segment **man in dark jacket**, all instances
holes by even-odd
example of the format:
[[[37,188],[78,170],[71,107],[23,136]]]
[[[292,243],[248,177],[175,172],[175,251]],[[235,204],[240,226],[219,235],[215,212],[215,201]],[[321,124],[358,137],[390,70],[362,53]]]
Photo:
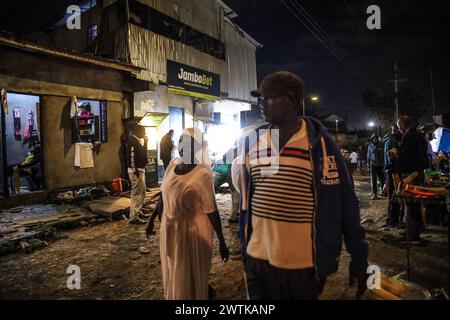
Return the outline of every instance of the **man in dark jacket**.
[[[360,173],[363,177],[365,174],[365,166],[367,159],[367,153],[365,150],[364,146],[360,145],[358,148],[358,161],[360,169]]]
[[[301,119],[300,114],[303,98],[303,81],[293,73],[283,71],[268,75],[259,88],[251,93],[261,100],[265,120],[271,124],[259,128],[247,138],[240,177],[241,193],[239,227],[241,246],[245,267],[247,288],[250,299],[317,299],[323,289],[327,276],[337,271],[343,238],[352,257],[350,267],[350,282],[358,281],[358,297],[366,290],[368,245],[365,241],[365,233],[361,225],[357,198],[351,184],[351,177],[345,161],[336,143],[326,130],[317,120],[308,117]]]
[[[424,169],[428,168],[427,143],[424,137],[417,129],[417,122],[410,117],[406,116],[403,116],[399,118],[397,125],[403,136],[400,147],[399,158],[399,172],[402,180],[416,171],[419,175],[413,183],[413,184],[418,185],[422,184],[424,180]],[[405,214],[408,221],[407,232],[406,237],[400,240],[409,242],[415,245],[420,243],[420,230],[422,221],[421,214],[421,205],[413,201],[405,201]]]
[[[402,137],[397,126],[398,125],[391,125],[391,132],[386,135],[383,139],[384,146],[385,160],[385,176],[387,188],[387,195],[389,200],[388,205],[388,212],[386,222],[386,226],[395,226],[399,223],[400,209],[400,203],[396,201],[393,201],[393,196],[395,192],[394,182],[393,177],[394,174],[398,173],[398,156],[400,148],[400,142]]]
[[[167,168],[169,164],[172,159],[172,155],[174,147],[173,137],[174,133],[174,130],[170,129],[168,133],[163,136],[160,143],[160,157],[163,162],[164,166],[164,169],[168,169]]]
[[[131,182],[131,193],[129,223],[134,224],[145,224],[146,222],[140,218],[146,217],[142,212],[142,208],[146,193],[145,170],[147,163],[147,147],[148,137],[146,136],[145,127],[138,125],[133,130],[133,132],[128,139],[127,144],[127,165],[129,178]]]
[[[379,137],[374,133],[371,138],[371,143],[368,147],[367,158],[368,164],[370,171],[371,177],[372,191],[372,195],[371,199],[374,200],[378,199],[378,189],[379,191],[378,182],[378,178],[380,181],[380,188],[382,189],[384,185],[384,151],[383,144],[379,141]]]

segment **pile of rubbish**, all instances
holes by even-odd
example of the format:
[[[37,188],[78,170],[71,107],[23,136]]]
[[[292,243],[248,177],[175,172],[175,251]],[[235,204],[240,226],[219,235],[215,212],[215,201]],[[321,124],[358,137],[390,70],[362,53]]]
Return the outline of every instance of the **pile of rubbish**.
[[[77,190],[72,190],[58,193],[54,201],[55,204],[71,203],[83,201],[88,200],[98,199],[102,197],[110,194],[110,192],[107,188],[103,187],[88,187],[84,188],[81,188]]]

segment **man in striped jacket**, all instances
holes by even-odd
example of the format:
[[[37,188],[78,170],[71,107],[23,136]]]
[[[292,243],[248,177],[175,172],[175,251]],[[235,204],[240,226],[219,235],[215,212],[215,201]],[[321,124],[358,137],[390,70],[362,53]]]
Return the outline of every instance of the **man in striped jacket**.
[[[360,217],[357,199],[351,183],[351,178],[345,161],[337,145],[321,124],[316,119],[299,117],[303,99],[303,81],[297,76],[289,72],[282,71],[267,76],[259,88],[251,93],[260,99],[264,116],[269,125],[259,128],[247,138],[241,173],[240,230],[241,244],[245,266],[249,299],[317,299],[324,287],[327,275],[337,271],[343,238],[352,257],[350,268],[350,281],[358,280],[357,297],[361,296],[366,287],[368,246],[365,240],[365,234],[360,224]]]

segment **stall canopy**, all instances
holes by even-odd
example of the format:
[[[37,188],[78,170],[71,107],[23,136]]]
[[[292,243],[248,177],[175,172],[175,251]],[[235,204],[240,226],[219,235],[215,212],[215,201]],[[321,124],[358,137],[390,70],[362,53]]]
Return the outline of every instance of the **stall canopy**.
[[[139,124],[145,127],[156,127],[160,125],[169,115],[168,113],[147,112],[144,116],[140,121]]]
[[[438,151],[450,152],[450,129],[440,127],[434,131],[435,140],[434,138],[430,143],[432,144],[433,152],[440,152]]]

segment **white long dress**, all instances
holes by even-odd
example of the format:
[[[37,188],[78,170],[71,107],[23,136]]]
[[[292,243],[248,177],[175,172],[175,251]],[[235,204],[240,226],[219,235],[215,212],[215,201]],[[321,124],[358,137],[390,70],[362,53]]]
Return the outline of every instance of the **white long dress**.
[[[217,210],[213,185],[213,176],[206,168],[198,165],[189,173],[182,175],[178,175],[173,171],[177,163],[171,162],[167,169],[162,185],[163,203],[164,208],[161,225],[161,236],[160,249],[164,292],[166,300],[177,300],[181,299],[188,300],[208,300],[208,281],[211,267],[213,234],[212,226],[207,215]]]

